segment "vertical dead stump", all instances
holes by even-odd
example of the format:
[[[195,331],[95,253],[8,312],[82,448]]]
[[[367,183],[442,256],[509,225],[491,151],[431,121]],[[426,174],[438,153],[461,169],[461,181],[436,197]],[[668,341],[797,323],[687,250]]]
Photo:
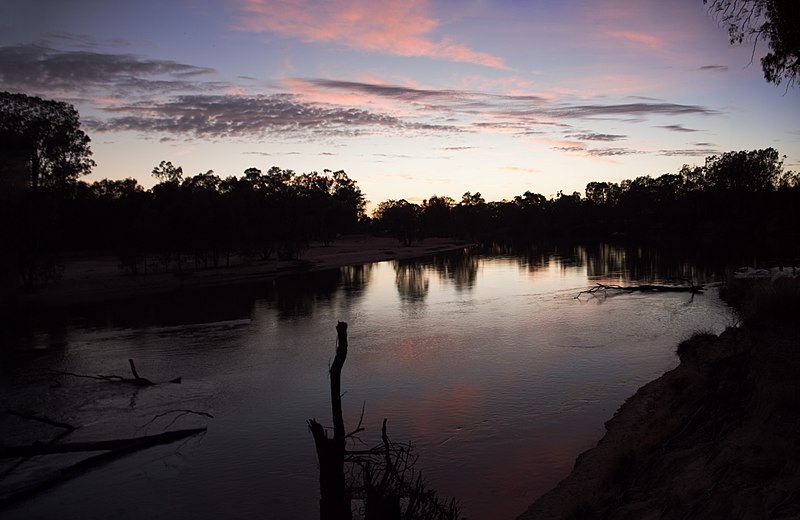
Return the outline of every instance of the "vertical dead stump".
[[[344,473],[344,465],[346,438],[342,409],[341,394],[341,373],[347,354],[347,323],[339,321],[336,327],[337,333],[337,345],[334,360],[329,370],[330,378],[332,417],[334,429],[332,438],[329,438],[323,426],[314,419],[308,421],[309,428],[314,439],[317,453],[320,471],[320,520],[350,520],[352,516],[350,501],[346,489]]]

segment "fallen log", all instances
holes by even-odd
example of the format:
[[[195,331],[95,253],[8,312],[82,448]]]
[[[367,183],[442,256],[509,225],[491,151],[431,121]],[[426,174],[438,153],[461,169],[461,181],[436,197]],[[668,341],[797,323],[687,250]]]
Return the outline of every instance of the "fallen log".
[[[57,470],[48,477],[31,486],[0,499],[0,510],[4,509],[24,500],[28,499],[65,481],[76,477],[101,465],[109,463],[130,453],[160,444],[167,444],[206,431],[206,428],[194,428],[196,429],[179,430],[148,436],[129,439],[120,439],[108,441],[100,441],[92,443],[70,443],[74,446],[82,445],[81,447],[86,449],[76,449],[70,451],[85,451],[108,450],[61,469]],[[64,453],[67,451],[49,451],[50,448],[56,448],[60,446],[51,446],[41,445],[49,449],[39,454],[50,453]],[[64,443],[61,447],[70,445]],[[35,446],[21,448],[36,448]]]
[[[119,450],[126,450],[131,451],[141,449],[160,444],[169,443],[206,431],[206,427],[189,429],[177,430],[151,435],[137,437],[97,441],[75,442],[56,444],[48,444],[37,442],[23,446],[0,446],[0,458],[29,457],[39,455],[79,452]]]
[[[609,296],[608,291],[614,291],[621,293],[644,292],[685,292],[694,294],[703,293],[705,289],[705,285],[694,285],[693,283],[689,285],[673,285],[651,284],[645,284],[634,286],[606,285],[598,282],[595,287],[579,292],[574,299],[579,299],[582,294],[590,294],[596,296],[596,293],[601,292],[604,297]]]
[[[146,378],[139,376],[135,365],[133,359],[128,359],[128,361],[134,378],[128,378],[114,374],[110,375],[93,375],[81,374],[56,370],[52,370],[50,371],[60,375],[65,375],[74,377],[94,379],[107,381],[131,384],[137,386],[153,386],[157,384]],[[183,378],[179,376],[169,381],[170,383],[177,384],[181,384]]]
[[[70,424],[54,420],[46,416],[40,416],[35,414],[17,410],[8,409],[6,412],[11,415],[24,419],[38,422],[66,430],[70,432],[75,430],[77,428]]]

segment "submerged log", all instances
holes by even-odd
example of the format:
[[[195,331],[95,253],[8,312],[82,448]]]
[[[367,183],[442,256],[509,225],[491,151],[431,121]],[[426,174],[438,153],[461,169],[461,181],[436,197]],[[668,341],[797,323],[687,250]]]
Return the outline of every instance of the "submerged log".
[[[634,286],[606,285],[598,282],[595,287],[587,290],[581,291],[576,295],[575,299],[577,299],[583,294],[590,294],[595,295],[599,292],[605,296],[609,296],[609,291],[613,291],[619,293],[644,292],[683,292],[695,294],[703,293],[705,289],[704,284],[698,285],[692,284],[686,285],[645,284]]]
[[[24,446],[0,446],[0,458],[29,457],[39,455],[94,451],[122,450],[133,451],[160,444],[169,443],[206,431],[206,427],[170,431],[159,434],[130,438],[115,439],[99,441],[77,442],[54,444],[35,443]]]
[[[153,386],[157,384],[150,380],[139,375],[135,365],[133,359],[128,359],[133,378],[128,378],[118,375],[93,375],[81,374],[56,370],[52,370],[50,371],[60,375],[65,375],[75,377],[92,379],[131,384],[137,386]],[[169,381],[170,383],[177,384],[181,384],[183,378],[179,376]]]
[[[206,431],[206,427],[173,431],[160,434],[128,439],[55,445],[36,445],[21,447],[7,447],[2,449],[3,457],[22,456],[51,453],[64,453],[70,451],[90,451],[107,450],[102,453],[87,458],[79,462],[58,470],[53,473],[48,477],[22,490],[0,499],[0,510],[11,506],[21,501],[28,499],[65,481],[76,477],[90,470],[113,461],[130,453],[157,445],[170,443]]]

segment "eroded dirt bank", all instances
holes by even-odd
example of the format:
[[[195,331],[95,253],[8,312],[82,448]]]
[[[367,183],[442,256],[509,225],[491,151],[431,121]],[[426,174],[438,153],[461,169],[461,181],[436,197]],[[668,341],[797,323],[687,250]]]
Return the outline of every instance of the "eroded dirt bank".
[[[606,424],[607,431],[596,447],[578,456],[572,473],[555,488],[538,499],[519,519],[641,519],[728,518],[767,519],[800,518],[800,320],[782,305],[782,317],[757,316],[719,335],[701,334],[679,345],[680,366],[636,391]],[[790,291],[797,291],[797,281],[792,281]]]

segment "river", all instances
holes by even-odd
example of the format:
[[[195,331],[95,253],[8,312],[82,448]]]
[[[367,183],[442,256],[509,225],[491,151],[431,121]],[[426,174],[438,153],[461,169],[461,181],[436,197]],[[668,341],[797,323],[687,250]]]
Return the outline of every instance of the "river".
[[[388,432],[393,441],[412,442],[419,457],[417,467],[441,496],[458,498],[463,515],[472,519],[513,518],[569,472],[576,456],[596,443],[604,432],[603,424],[635,389],[677,365],[675,346],[695,332],[719,332],[737,320],[713,288],[694,297],[686,293],[634,293],[608,297],[576,294],[598,282],[620,284],[663,281],[666,276],[692,276],[696,283],[713,282],[713,274],[687,261],[666,262],[652,252],[602,246],[555,251],[481,254],[464,252],[405,262],[384,262],[279,280],[261,286],[191,293],[48,313],[45,317],[18,319],[3,358],[1,407],[28,410],[79,426],[67,440],[90,440],[141,435],[179,428],[207,426],[207,433],[182,442],[137,452],[67,482],[2,513],[5,519],[126,519],[227,518],[316,519],[318,483],[314,445],[305,420],[312,418],[331,424],[327,370],[334,354],[337,321],[348,321],[350,350],[343,372],[344,412],[348,429],[355,429],[364,407],[363,431],[352,445],[356,450],[380,443],[381,420],[388,417]],[[2,497],[81,457],[60,455],[28,460],[0,481]],[[0,425],[8,444],[47,440],[59,432],[55,428],[3,414]],[[159,383],[182,375],[182,383],[142,388],[52,373],[56,370],[82,374],[129,374],[127,358],[133,358],[141,375]],[[180,410],[210,413],[212,418]]]

